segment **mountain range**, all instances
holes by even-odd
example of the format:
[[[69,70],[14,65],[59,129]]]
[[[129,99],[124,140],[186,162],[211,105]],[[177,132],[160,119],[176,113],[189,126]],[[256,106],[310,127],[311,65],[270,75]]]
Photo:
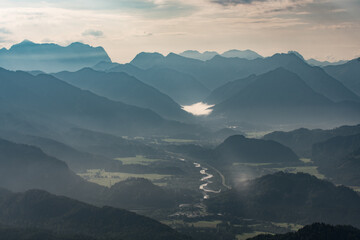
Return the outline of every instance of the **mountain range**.
[[[248,218],[279,222],[288,222],[302,224],[310,224],[314,222],[322,222],[332,224],[350,224],[358,227],[360,223],[357,217],[360,211],[360,196],[355,192],[350,189],[343,186],[338,186],[310,175],[302,173],[293,174],[281,172],[269,175],[266,175],[256,179],[240,182],[231,190],[218,195],[206,200],[206,204],[211,212],[215,213],[226,214]]]
[[[262,56],[255,52],[251,50],[239,50],[233,49],[220,54],[214,51],[206,51],[202,53],[198,51],[194,50],[188,50],[181,53],[179,55],[184,57],[196,59],[204,61],[209,60],[216,56],[216,55],[220,55],[224,57],[231,58],[235,58],[235,57],[239,58],[243,58],[251,60],[258,58],[262,58]]]
[[[29,229],[34,228],[52,231],[56,233],[66,233],[74,235],[78,234],[86,236],[90,239],[100,239],[123,240],[149,239],[159,240],[172,239],[177,240],[190,238],[178,233],[169,227],[149,218],[144,217],[128,211],[109,207],[98,207],[64,197],[50,194],[48,192],[37,190],[31,190],[24,193],[13,193],[4,189],[0,189],[0,222],[15,227],[20,227]]]
[[[350,89],[360,96],[360,82],[359,78],[360,70],[360,58],[357,58],[343,64],[334,66],[325,66],[324,69],[327,73],[337,79]]]
[[[358,118],[359,110],[358,104],[347,106],[335,103],[331,100],[316,92],[310,87],[297,75],[283,68],[279,68],[258,76],[254,76],[233,82],[227,84],[213,92],[209,97],[211,103],[217,103],[213,101],[225,99],[221,102],[216,104],[213,108],[212,116],[224,116],[228,119],[239,119],[246,121],[260,122],[270,124],[285,124],[296,123],[300,118],[304,124],[319,121],[328,121],[328,119],[335,121],[354,121]],[[349,111],[345,116],[338,113],[342,111]]]
[[[92,47],[86,44],[76,42],[64,47],[53,43],[42,44],[34,43],[25,39],[24,41],[18,44],[14,45],[9,49],[4,48],[0,50],[0,67],[10,70],[20,70],[27,71],[38,70],[46,72],[57,72],[66,70],[71,71],[75,71],[85,67],[90,67],[102,61],[111,62],[111,60],[108,55],[102,47]]]
[[[315,224],[308,225],[302,228],[296,232],[292,232],[284,234],[280,234],[272,235],[269,234],[265,235],[263,234],[253,238],[248,239],[250,240],[301,240],[305,239],[310,240],[344,240],[351,239],[356,240],[360,239],[360,230],[350,226],[346,226],[340,225],[334,226],[321,223],[313,223]]]
[[[272,140],[280,143],[291,148],[293,150],[301,157],[311,158],[312,146],[317,143],[323,142],[331,138],[338,136],[347,136],[356,134],[360,134],[360,125],[353,126],[343,126],[331,129],[324,130],[322,129],[310,129],[302,128],[287,132],[281,131],[276,131],[265,135],[263,138],[268,140]]]
[[[180,120],[186,120],[190,118],[190,115],[180,108],[182,107],[175,102],[175,101],[155,88],[150,86],[123,72],[101,72],[93,70],[91,68],[87,68],[74,72],[62,72],[52,75],[82,89],[91,91],[98,95],[103,96],[115,101],[120,101],[124,103],[150,109],[162,116],[163,116],[169,119]]]
[[[62,130],[77,127],[86,128],[102,132],[115,133],[121,136],[132,135],[142,135],[158,133],[168,135],[182,133],[188,131],[192,133],[196,132],[193,125],[188,125],[173,121],[166,120],[151,110],[137,107],[108,99],[97,95],[89,91],[82,90],[52,76],[44,74],[34,76],[24,72],[12,72],[4,69],[0,69],[1,101],[0,111],[4,111],[4,120],[9,124],[14,124],[13,120],[8,117],[19,119],[19,121],[24,121],[28,128],[33,128],[32,121],[36,123],[40,122],[44,124],[41,128],[41,131],[45,131],[47,125],[52,131],[63,128]],[[22,113],[18,115],[8,115],[16,112]],[[26,110],[26,116],[22,116]],[[44,119],[52,119],[45,122]],[[46,116],[38,119],[41,115]],[[11,127],[17,129],[15,125]],[[58,125],[50,127],[53,124]]]

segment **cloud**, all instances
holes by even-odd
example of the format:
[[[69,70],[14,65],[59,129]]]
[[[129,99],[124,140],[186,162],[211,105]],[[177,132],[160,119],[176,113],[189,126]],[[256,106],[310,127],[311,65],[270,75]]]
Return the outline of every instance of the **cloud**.
[[[82,34],[82,36],[86,36],[99,37],[103,37],[104,35],[102,31],[98,30],[89,29],[85,31]]]
[[[0,2],[0,8],[3,7],[12,6],[16,5],[20,7],[33,8],[37,7],[42,8],[46,7],[49,8],[59,8],[75,10],[90,10],[106,12],[129,13],[147,17],[150,18],[157,18],[161,19],[166,18],[173,18],[187,16],[196,10],[196,7],[189,0],[64,0],[60,1],[56,0],[18,0],[16,1],[4,0]]]
[[[225,6],[249,5],[262,4],[271,4],[287,6],[292,6],[301,5],[301,4],[313,2],[313,0],[209,0],[213,3],[219,4]],[[276,9],[280,11],[283,9]]]
[[[247,4],[251,4],[255,2],[265,2],[269,0],[212,0],[212,2],[220,4],[226,6],[230,5]]]
[[[0,33],[5,34],[9,34],[12,32],[6,28],[2,28],[4,27],[0,28]]]

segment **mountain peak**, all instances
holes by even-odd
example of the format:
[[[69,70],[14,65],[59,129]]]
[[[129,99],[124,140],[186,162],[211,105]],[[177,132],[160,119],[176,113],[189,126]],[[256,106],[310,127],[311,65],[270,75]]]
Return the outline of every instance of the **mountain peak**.
[[[76,71],[82,68],[93,66],[102,61],[112,62],[104,49],[101,47],[93,47],[84,43],[76,42],[64,47],[54,43],[35,43],[28,40],[25,40],[20,43],[13,45],[8,51],[0,51],[0,59],[1,67],[11,70],[36,71],[35,70],[46,72]]]
[[[35,44],[35,43],[27,39],[24,39],[23,41],[18,44],[19,45],[31,45]]]
[[[299,52],[295,51],[288,51],[288,54],[294,54],[295,55],[304,61],[306,60],[304,58]]]

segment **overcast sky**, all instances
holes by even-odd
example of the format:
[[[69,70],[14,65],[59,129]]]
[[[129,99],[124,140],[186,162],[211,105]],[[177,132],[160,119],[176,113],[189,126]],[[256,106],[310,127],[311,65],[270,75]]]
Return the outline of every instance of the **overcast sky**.
[[[181,52],[188,49],[201,51],[212,50],[221,52],[231,49],[251,49],[265,56],[271,55],[276,52],[299,51],[306,58],[316,58],[320,60],[331,60],[350,59],[360,56],[360,0],[85,0],[0,0],[0,47],[8,47],[25,39],[40,43],[45,42],[53,42],[62,45],[67,45],[72,42],[79,41],[95,46],[103,46],[114,61],[123,62],[129,61],[138,53],[142,51],[152,52],[156,51],[165,54],[172,52]]]

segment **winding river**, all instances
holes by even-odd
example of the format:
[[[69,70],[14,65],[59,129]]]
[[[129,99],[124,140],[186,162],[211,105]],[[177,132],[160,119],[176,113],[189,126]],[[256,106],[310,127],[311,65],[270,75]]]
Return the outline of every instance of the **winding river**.
[[[200,173],[205,176],[201,178],[200,181],[204,183],[199,186],[199,188],[203,193],[204,197],[202,198],[207,199],[209,198],[209,194],[207,193],[220,193],[221,191],[221,189],[220,189],[216,191],[208,188],[208,185],[212,183],[213,182],[209,179],[213,178],[213,175],[207,172],[208,169],[204,167],[200,166],[202,165],[198,163],[193,163],[196,168],[201,168]]]

